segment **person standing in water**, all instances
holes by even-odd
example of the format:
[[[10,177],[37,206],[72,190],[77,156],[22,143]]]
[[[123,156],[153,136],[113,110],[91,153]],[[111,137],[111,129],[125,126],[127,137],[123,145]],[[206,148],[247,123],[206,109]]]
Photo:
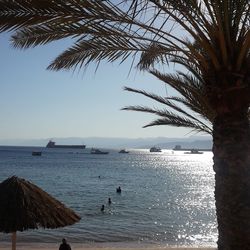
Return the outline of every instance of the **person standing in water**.
[[[111,205],[112,201],[111,203],[111,198],[108,198],[108,204]]]

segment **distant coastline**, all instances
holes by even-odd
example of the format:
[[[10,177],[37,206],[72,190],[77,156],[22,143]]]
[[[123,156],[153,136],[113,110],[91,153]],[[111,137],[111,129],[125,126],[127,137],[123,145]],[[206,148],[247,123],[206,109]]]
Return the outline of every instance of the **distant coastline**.
[[[57,143],[59,145],[82,145],[82,142],[87,145],[90,145],[90,147],[105,148],[110,148],[119,149],[123,148],[148,149],[154,146],[159,147],[163,149],[173,149],[176,145],[180,145],[184,148],[197,148],[207,150],[211,150],[212,146],[212,138],[208,136],[189,136],[191,137],[179,138],[158,137],[146,138],[121,138],[99,137],[86,137],[82,138],[80,137],[58,138],[53,138]],[[43,139],[8,139],[0,139],[0,146],[32,146],[45,147],[50,139],[48,137]]]

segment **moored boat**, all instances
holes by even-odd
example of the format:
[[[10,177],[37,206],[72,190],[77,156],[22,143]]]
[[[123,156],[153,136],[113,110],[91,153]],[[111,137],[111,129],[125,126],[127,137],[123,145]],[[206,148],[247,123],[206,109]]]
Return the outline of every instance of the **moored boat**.
[[[33,151],[32,154],[32,156],[41,156],[42,154],[42,152],[40,151]]]
[[[102,151],[98,149],[92,148],[90,152],[92,154],[107,154],[110,152],[106,151]]]
[[[182,146],[180,145],[175,145],[175,147],[171,150],[178,151],[190,151],[193,149],[191,148],[182,148]],[[212,151],[212,149],[206,148],[199,148],[195,150],[202,151]]]
[[[150,152],[162,152],[161,148],[157,147],[151,147],[150,150]]]
[[[202,154],[204,153],[196,149],[192,149],[188,152],[184,152],[184,154]]]
[[[118,152],[121,153],[128,153],[130,152],[124,149],[122,149]]]

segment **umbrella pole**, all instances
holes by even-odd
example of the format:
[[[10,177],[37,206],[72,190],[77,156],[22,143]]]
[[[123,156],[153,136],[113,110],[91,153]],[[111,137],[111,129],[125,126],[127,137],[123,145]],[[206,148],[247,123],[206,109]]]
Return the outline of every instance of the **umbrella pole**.
[[[16,232],[13,232],[12,235],[12,250],[16,250]]]

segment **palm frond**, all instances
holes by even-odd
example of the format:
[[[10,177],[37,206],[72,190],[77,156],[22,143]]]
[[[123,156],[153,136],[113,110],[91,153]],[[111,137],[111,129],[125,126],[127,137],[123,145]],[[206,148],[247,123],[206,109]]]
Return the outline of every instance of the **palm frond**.
[[[197,99],[195,102],[189,101],[189,100],[182,97],[172,96],[173,97],[168,97],[168,100],[172,100],[185,106],[189,109],[198,114],[201,118],[206,120],[211,124],[212,124],[215,118],[215,115],[213,110],[208,104],[201,101],[201,104]]]
[[[97,63],[103,60],[106,60],[111,62],[116,61],[119,59],[122,60],[126,59],[128,56],[135,55],[141,51],[145,50],[144,46],[137,44],[137,48],[133,43],[127,43],[126,39],[122,37],[119,41],[115,40],[113,41],[112,45],[104,39],[97,38],[89,41],[82,40],[80,41],[57,57],[49,66],[48,68],[53,70],[68,69],[75,68],[77,67],[81,68],[83,64],[87,65],[92,62],[96,62]]]
[[[153,126],[158,125],[169,125],[177,127],[182,127],[191,128],[199,132],[205,132],[211,134],[211,130],[207,128],[209,127],[204,126],[200,123],[182,116],[180,116],[176,114],[165,109],[161,110],[142,106],[129,106],[122,108],[122,110],[135,111],[150,113],[159,116],[164,117],[159,119],[158,119],[144,126],[145,127]]]
[[[146,70],[151,67],[158,63],[159,64],[168,64],[168,59],[169,55],[170,55],[176,51],[176,49],[175,48],[171,49],[170,47],[165,47],[156,43],[153,43],[149,45],[146,50],[141,53],[140,61],[138,62],[138,66],[140,70],[142,70],[146,69]]]
[[[189,117],[188,118],[201,123],[201,121],[199,120],[194,116],[188,113],[182,108],[178,106],[172,102],[171,102],[169,98],[162,97],[157,95],[153,93],[149,93],[143,90],[138,90],[133,88],[125,87],[124,90],[136,93],[141,94],[158,102],[172,109],[176,112],[178,112],[187,117]],[[190,105],[188,106],[190,107],[192,106]],[[187,106],[189,105],[185,105]],[[183,103],[184,105],[184,102]]]
[[[138,90],[131,88],[126,87],[124,88],[127,92],[128,91],[143,95],[154,100],[155,101],[167,107],[168,109],[164,108],[164,111],[160,112],[159,110],[155,109],[151,109],[147,108],[148,112],[154,110],[156,114],[160,116],[164,115],[171,115],[171,117],[175,115],[180,116],[176,114],[180,113],[186,120],[190,121],[194,124],[199,124],[200,129],[201,127],[205,132],[209,131],[211,132],[212,130],[208,125],[203,122],[201,118],[199,119],[195,116],[189,113],[183,108],[170,101],[171,99],[162,97],[155,94],[146,92],[147,91]],[[208,118],[210,114],[207,113],[207,110],[203,110],[201,106],[201,108],[195,106],[191,101],[191,103],[187,100],[179,98],[176,97],[176,99],[172,98],[173,101],[174,100],[182,104],[187,107],[191,110],[197,113],[202,117],[208,120]],[[173,110],[174,111],[170,111],[169,108]],[[135,111],[137,110],[133,108],[134,112]],[[140,106],[136,106],[137,109]],[[129,110],[127,107],[125,110]],[[143,109],[145,112],[145,107]]]
[[[186,45],[185,40],[181,39],[167,31],[167,23],[159,29],[156,24],[159,18],[172,18],[178,23],[182,23],[186,26],[183,21],[174,18],[172,11],[166,10],[160,8],[153,18],[142,15],[149,8],[156,9],[157,5],[154,1],[132,1],[127,10],[126,7],[118,7],[131,1],[121,1],[117,4],[112,1],[90,1],[92,0],[78,1],[71,0],[65,1],[19,1],[1,0],[0,5],[4,7],[0,13],[0,30],[17,29],[21,29],[21,34],[13,35],[13,39],[15,46],[24,47],[34,46],[46,43],[50,41],[57,40],[69,36],[76,37],[78,36],[88,41],[90,34],[92,40],[93,35],[104,38],[112,44],[114,39],[119,40],[121,36],[139,43],[145,42],[145,45],[154,42],[155,46],[163,44],[174,47],[170,50],[182,51],[183,54],[188,53],[179,46]],[[47,30],[49,38],[45,38],[42,34]],[[36,39],[31,33],[37,28]],[[66,32],[60,32],[61,27],[65,27]],[[52,35],[50,32],[54,30],[58,31]],[[27,34],[32,35],[31,39]],[[41,31],[41,36],[38,35]],[[193,51],[194,55],[197,52]]]
[[[121,36],[136,46],[142,44],[149,49],[140,52],[142,56],[140,62],[142,68],[148,67],[152,62],[165,63],[168,55],[189,61],[206,71],[210,67],[220,71],[220,62],[227,66],[234,53],[232,43],[243,41],[238,45],[241,49],[237,61],[237,69],[240,69],[249,47],[248,28],[249,4],[247,0],[232,1],[232,0],[225,1],[229,5],[217,4],[206,0],[200,1],[188,0],[184,1],[128,0],[113,1],[89,0],[82,1],[68,0],[49,1],[19,0],[0,0],[0,31],[13,30],[19,30],[17,34],[12,37],[15,46],[23,48],[42,44],[70,36],[88,42],[98,37],[104,39],[112,45],[114,40],[119,41]],[[185,36],[190,36],[190,42],[183,38],[174,30],[183,29]],[[84,61],[81,66],[84,67]]]
[[[152,74],[160,80],[162,81],[173,88],[179,93],[187,98],[189,97],[195,99],[195,97],[200,97],[202,94],[202,87],[203,85],[196,82],[194,82],[193,84],[191,76],[189,79],[189,81],[185,81],[187,80],[183,78],[182,74],[164,74],[160,72],[157,70],[150,70],[151,75]],[[194,80],[196,79],[194,78],[193,78]]]
[[[30,27],[34,26],[39,27],[39,25],[46,23],[49,25],[56,22],[61,23],[68,19],[70,15],[71,19],[74,12],[75,21],[82,16],[82,9],[76,1],[67,1],[59,0],[55,1],[45,0],[41,1],[29,0],[0,0],[0,32],[5,31],[12,30],[17,30],[23,28]],[[87,6],[87,0],[85,4]]]

